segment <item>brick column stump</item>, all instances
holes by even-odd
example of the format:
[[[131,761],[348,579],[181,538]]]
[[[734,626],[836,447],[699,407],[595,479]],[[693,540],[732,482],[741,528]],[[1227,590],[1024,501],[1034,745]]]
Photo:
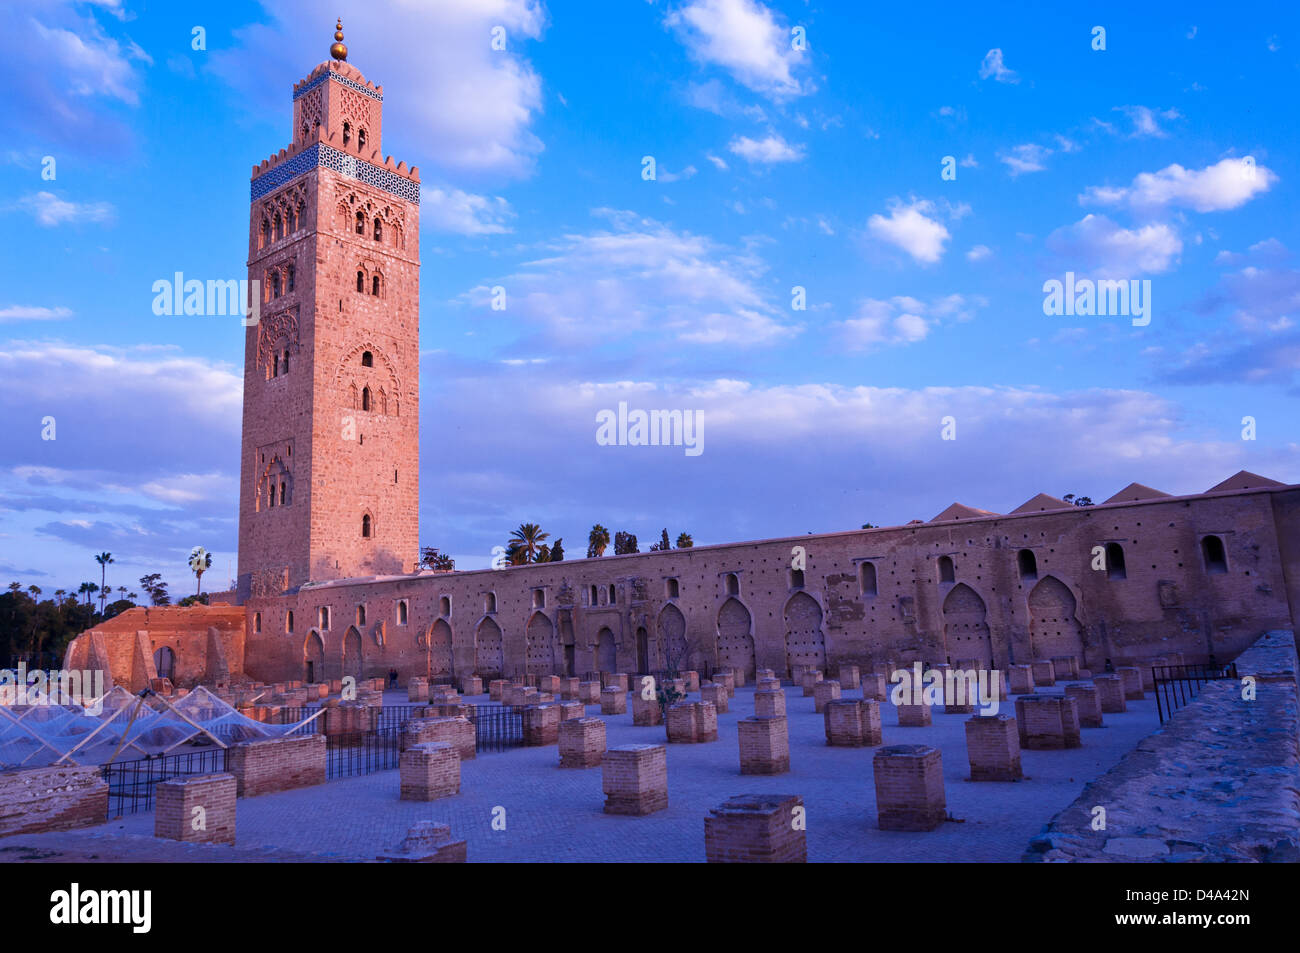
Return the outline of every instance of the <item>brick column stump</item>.
[[[1013,664],[1008,666],[1009,692],[1016,695],[1033,693],[1035,686],[1032,666],[1026,665]]]
[[[666,755],[666,748],[662,745],[631,744],[607,749],[602,759],[602,790],[606,797],[604,807],[604,813],[641,816],[665,809],[668,803]]]
[[[461,760],[454,746],[446,742],[429,742],[413,746],[402,752],[399,760],[400,800],[429,801],[459,794],[461,779],[460,765]]]
[[[819,670],[805,670],[802,679],[802,688],[804,697],[810,697],[814,696],[815,690],[815,685],[823,680],[823,673]]]
[[[585,704],[599,704],[600,683],[596,681],[587,681],[578,683],[578,699]]]
[[[625,673],[602,673],[602,688],[618,688],[625,692],[628,690],[628,675]]]
[[[814,707],[816,713],[823,713],[828,702],[840,699],[842,693],[840,683],[834,680],[822,680],[813,686]]]
[[[1063,680],[1077,678],[1079,671],[1079,663],[1077,657],[1071,655],[1069,656],[1055,656],[1051,658],[1056,678]]]
[[[693,670],[681,671],[681,676],[685,683],[685,688],[687,692],[698,692],[700,689],[700,677],[698,671]]]
[[[540,693],[545,693],[558,694],[560,691],[560,677],[553,675],[544,675],[539,680],[538,688]]]
[[[731,798],[719,807],[711,810],[705,820],[706,862],[711,863],[807,863],[806,836],[803,822],[802,799],[795,795],[744,795]]]
[[[713,683],[702,686],[700,690],[702,700],[712,703],[718,713],[727,713],[729,709],[729,696],[724,684]]]
[[[1032,666],[1033,679],[1035,687],[1049,687],[1054,686],[1056,678],[1055,667],[1051,659],[1038,659],[1033,661]]]
[[[646,700],[641,696],[640,692],[632,693],[632,700],[633,726],[646,727],[660,725],[663,720],[663,712],[657,697]]]
[[[932,722],[932,706],[925,704],[915,704],[913,705],[897,705],[899,727],[929,727]]]
[[[1131,666],[1116,667],[1116,674],[1120,676],[1123,682],[1126,701],[1131,700],[1144,700],[1144,693],[1140,668]]]
[[[585,707],[581,702],[573,701],[564,701],[559,703],[561,723],[571,720],[583,718],[586,716]]]
[[[246,797],[316,785],[325,783],[327,772],[327,744],[325,735],[317,733],[309,735],[294,735],[241,742],[229,747],[228,764],[230,774],[235,778],[237,795]]]
[[[1021,764],[1019,734],[1016,719],[1006,713],[990,716],[975,716],[965,722],[966,741],[972,781],[1017,781],[1023,778]]]
[[[786,717],[769,718],[747,717],[737,722],[740,759],[741,774],[771,775],[789,772],[790,764],[788,726]]]
[[[1028,695],[1016,699],[1016,720],[1019,730],[1020,748],[1030,750],[1056,750],[1077,747],[1081,745],[1077,702],[1074,698],[1052,695]]]
[[[767,718],[786,716],[786,698],[784,692],[778,688],[774,690],[759,690],[754,693],[754,707],[756,716]]]
[[[600,696],[601,713],[607,715],[618,715],[625,714],[627,710],[627,691],[625,687],[620,687],[616,684],[602,689]]]
[[[407,688],[407,693],[408,703],[413,704],[428,703],[429,693],[427,679],[422,677],[413,677],[408,681]]]
[[[236,778],[230,774],[218,773],[178,778],[160,782],[155,786],[155,837],[201,844],[234,844],[236,839]]]
[[[549,705],[531,705],[524,707],[522,713],[524,746],[545,746],[558,743],[559,721],[559,707],[550,703]]]
[[[503,690],[508,683],[501,679],[489,680],[489,697],[491,701],[501,702],[502,698]]]
[[[824,711],[825,731],[828,745],[852,747],[875,746],[882,743],[882,732],[879,702],[873,699],[858,700],[852,699],[842,699],[828,702]]]
[[[761,677],[756,680],[756,691],[778,691],[782,689],[781,681],[774,677]]]
[[[858,665],[839,665],[837,672],[837,680],[841,685],[843,691],[852,691],[857,690],[860,686],[860,670]]]
[[[1093,683],[1097,689],[1102,713],[1124,713],[1127,709],[1124,687],[1122,677],[1117,674],[1102,674],[1093,676]]]
[[[391,863],[464,863],[467,859],[467,844],[465,840],[452,841],[449,825],[436,823],[432,821],[420,821],[410,828],[403,842],[396,850],[376,856],[377,861]]]
[[[479,695],[483,693],[483,681],[478,675],[471,675],[462,677],[461,684],[461,692],[465,695]]]
[[[562,721],[559,730],[559,763],[561,768],[589,768],[599,766],[606,748],[606,724],[601,718],[584,718]]]
[[[884,674],[877,672],[863,673],[860,677],[860,685],[864,699],[874,699],[880,702],[888,701],[888,681]]]
[[[1073,683],[1065,686],[1065,696],[1075,700],[1078,707],[1080,727],[1102,727],[1103,721],[1103,716],[1098,689],[1094,684],[1080,683]]]
[[[946,799],[943,782],[941,753],[936,747],[923,745],[896,745],[883,747],[873,757],[873,769],[879,829],[886,830],[921,832],[937,829],[946,819]]]
[[[476,726],[463,716],[440,716],[409,720],[403,730],[400,743],[402,751],[420,744],[435,742],[444,742],[450,744],[462,760],[476,759]]]

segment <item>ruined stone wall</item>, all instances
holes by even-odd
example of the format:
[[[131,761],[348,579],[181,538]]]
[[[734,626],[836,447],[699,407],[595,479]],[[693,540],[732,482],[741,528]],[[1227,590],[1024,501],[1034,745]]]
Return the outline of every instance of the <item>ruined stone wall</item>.
[[[211,681],[210,672],[223,665],[228,673],[239,673],[244,667],[246,611],[242,607],[227,605],[197,606],[188,607],[135,607],[79,635],[69,645],[63,662],[66,669],[97,669],[101,658],[107,663],[112,682],[136,691],[148,686],[147,673],[152,666],[155,654],[164,647],[170,648],[176,657],[172,684],[188,687],[203,681]],[[210,643],[209,630],[213,630],[221,659],[209,658]]]
[[[1266,629],[1291,626],[1291,595],[1300,572],[1294,545],[1280,540],[1279,531],[1296,534],[1297,489],[1224,493],[975,519],[480,571],[332,582],[303,588],[293,595],[249,600],[245,611],[262,613],[262,634],[249,638],[248,672],[266,680],[302,678],[305,652],[319,653],[327,677],[385,675],[391,667],[408,675],[535,674],[659,669],[674,650],[690,667],[731,666],[788,672],[793,664],[869,666],[889,657],[901,662],[982,659],[1000,666],[1039,657],[1078,655],[1090,669],[1181,651],[1187,661],[1233,658]],[[1124,548],[1124,578],[1093,568],[1095,547],[1113,542]],[[1227,565],[1217,573],[1206,562],[1200,541],[1209,533],[1223,539]],[[801,588],[791,571],[791,550],[799,545],[807,556]],[[1033,579],[1022,576],[1018,552],[1032,550],[1037,570]],[[875,594],[864,590],[864,562],[875,569]],[[952,560],[953,581],[943,581],[939,560]],[[406,602],[406,622],[400,623],[399,602]],[[327,606],[330,626],[319,624]],[[355,622],[364,605],[365,624]]]
[[[60,766],[0,772],[0,837],[22,833],[68,830],[106,823],[108,808],[108,784],[102,778],[98,767]]]
[[[1269,632],[1237,659],[1238,674],[1255,678],[1253,700],[1240,680],[1206,683],[1195,701],[1176,712],[1164,728],[1145,739],[1114,768],[1086,786],[1078,799],[1049,822],[1023,858],[1028,861],[1194,862],[1300,862],[1300,707],[1298,703],[1296,645],[1292,631]],[[1105,809],[1105,830],[1093,830],[1097,807]]]

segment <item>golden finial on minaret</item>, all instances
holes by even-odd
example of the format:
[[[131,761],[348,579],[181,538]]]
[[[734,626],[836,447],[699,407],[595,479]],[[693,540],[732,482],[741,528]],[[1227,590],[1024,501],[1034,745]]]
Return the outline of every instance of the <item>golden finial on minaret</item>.
[[[348,52],[347,46],[343,43],[344,35],[342,29],[341,16],[337,22],[334,36],[335,42],[330,49],[330,54],[335,60],[346,61]]]

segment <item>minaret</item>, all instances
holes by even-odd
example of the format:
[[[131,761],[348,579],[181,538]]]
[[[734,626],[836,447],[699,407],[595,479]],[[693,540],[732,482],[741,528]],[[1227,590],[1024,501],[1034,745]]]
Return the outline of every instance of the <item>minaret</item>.
[[[413,571],[418,564],[419,171],[381,156],[383,92],[349,64],[340,20],[327,59],[295,86],[292,144],[252,169],[248,279],[260,283],[261,319],[246,331],[238,575],[239,598],[276,594],[310,581]]]

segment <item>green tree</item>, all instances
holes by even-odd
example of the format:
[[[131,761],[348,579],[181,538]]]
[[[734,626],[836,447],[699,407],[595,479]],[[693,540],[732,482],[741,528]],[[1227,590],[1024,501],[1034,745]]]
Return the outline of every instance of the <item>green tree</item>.
[[[525,562],[536,562],[537,551],[541,544],[549,537],[549,533],[542,532],[537,524],[529,523],[524,523],[511,534],[511,540],[524,550]]]
[[[592,528],[589,535],[589,545],[587,553],[588,558],[602,556],[610,542],[610,534],[608,529],[599,524],[595,524]]]
[[[535,561],[539,563],[551,561],[551,550],[548,544],[542,544],[540,548],[538,549]]]
[[[689,534],[684,532],[679,534],[676,540],[676,546],[678,549],[689,548],[693,548],[693,537]]]
[[[170,604],[170,596],[167,590],[168,584],[162,578],[161,573],[153,573],[141,577],[139,581],[142,588],[149,596],[153,606],[166,606]]]
[[[562,538],[557,538],[554,544],[551,548],[550,555],[550,562],[556,562],[563,561],[565,556],[562,544]]]
[[[424,547],[421,551],[421,565],[436,571],[454,571],[455,562],[448,554],[443,554],[435,547]]]
[[[615,555],[639,553],[639,548],[636,535],[620,531],[615,534]]]
[[[660,541],[650,547],[650,551],[666,551],[672,548],[667,529],[663,528]]]
[[[115,561],[110,552],[103,552],[95,556],[95,560],[101,565],[101,582],[100,587],[101,615],[103,612],[103,608],[105,597],[110,590],[105,586],[106,578],[106,567]]]
[[[197,546],[192,549],[188,561],[189,566],[196,576],[196,596],[201,593],[201,577],[204,572],[211,568],[212,562],[212,556],[201,546]]]

